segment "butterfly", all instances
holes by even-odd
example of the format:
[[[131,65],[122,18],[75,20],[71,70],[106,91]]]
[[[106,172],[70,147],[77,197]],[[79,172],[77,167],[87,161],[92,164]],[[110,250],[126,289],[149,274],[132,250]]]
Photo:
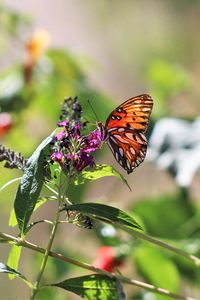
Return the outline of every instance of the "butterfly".
[[[148,126],[149,120],[153,105],[153,100],[150,95],[146,94],[142,94],[132,98],[119,105],[116,109],[112,111],[104,126],[101,122],[97,123],[100,130],[104,140],[108,145],[118,163],[126,170],[128,174],[132,172],[137,167],[142,163],[145,157],[147,149],[147,140],[144,134],[146,131]]]

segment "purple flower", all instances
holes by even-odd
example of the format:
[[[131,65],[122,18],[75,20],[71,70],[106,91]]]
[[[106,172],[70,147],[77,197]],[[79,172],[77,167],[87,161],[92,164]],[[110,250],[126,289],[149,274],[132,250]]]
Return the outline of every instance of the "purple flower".
[[[76,139],[79,139],[80,137],[80,131],[81,127],[80,123],[76,123],[74,127],[74,133],[73,134]]]
[[[69,121],[67,118],[66,120],[60,121],[57,123],[58,127],[68,127],[69,123]]]
[[[83,147],[83,152],[88,153],[94,152],[100,148],[102,140],[102,138],[100,130],[96,129],[87,136],[83,137],[84,146]]]
[[[60,163],[61,164],[62,163],[63,155],[61,152],[55,152],[51,155],[51,159],[54,161],[56,161]]]
[[[103,142],[104,138],[101,131],[99,130],[101,129],[96,128],[98,129],[95,129],[92,133],[95,139],[96,138],[99,142]]]
[[[72,154],[70,153],[69,152],[66,156],[66,159],[69,160],[72,158]]]
[[[70,172],[70,175],[74,174],[74,172],[81,172],[84,168],[88,167],[95,167],[94,157],[90,154],[97,151],[101,146],[103,139],[101,132],[98,128],[93,131],[85,136],[81,135],[81,129],[85,127],[86,122],[82,120],[82,110],[77,98],[69,98],[68,100],[66,99],[62,110],[61,121],[57,122],[59,127],[64,127],[60,132],[56,134],[53,147],[53,152],[51,156],[51,160],[58,162],[65,173]]]
[[[57,139],[55,140],[59,140],[58,141],[63,139],[65,137],[66,133],[64,130],[61,130],[58,134],[56,134],[55,138]]]
[[[79,171],[81,171],[88,166],[93,167],[95,166],[95,164],[93,156],[90,155],[86,153],[82,153],[75,167],[76,167],[77,171],[81,172]]]

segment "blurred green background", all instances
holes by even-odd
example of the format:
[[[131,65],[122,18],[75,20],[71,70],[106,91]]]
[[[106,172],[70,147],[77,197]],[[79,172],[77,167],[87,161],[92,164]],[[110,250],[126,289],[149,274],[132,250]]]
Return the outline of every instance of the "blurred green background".
[[[108,115],[118,104],[133,96],[143,93],[150,93],[154,99],[154,107],[150,127],[149,136],[158,121],[165,117],[180,118],[191,123],[200,115],[200,63],[199,59],[200,47],[199,31],[200,25],[200,1],[173,0],[127,1],[62,0],[56,1],[23,0],[18,1],[0,1],[0,142],[28,157],[42,139],[53,130],[58,119],[61,104],[64,97],[77,95],[89,120],[95,124],[95,118],[87,102],[88,98],[103,123]],[[188,186],[179,186],[173,172],[159,168],[155,160],[151,162],[147,160],[128,177],[117,163],[106,145],[97,158],[97,162],[111,164],[125,175],[132,189],[132,193],[121,182],[113,178],[101,180],[83,187],[70,190],[71,201],[98,201],[116,206],[135,214],[148,233],[156,237],[162,238],[189,252],[200,256],[200,244],[199,239],[200,229],[199,208],[200,194],[199,183],[200,175],[197,171]],[[160,287],[200,299],[200,272],[188,263],[164,251],[120,233],[115,236],[103,236],[100,224],[96,224],[94,232],[69,225],[61,226],[52,249],[92,264],[95,259],[95,252],[102,245],[130,245],[129,255],[120,271],[131,278],[146,281]],[[13,184],[0,193],[0,230],[17,236],[17,229],[8,227],[9,214],[12,208],[17,184]],[[63,279],[85,274],[84,270],[65,265],[50,259],[44,276],[47,282],[57,282]],[[17,279],[11,281],[4,275],[0,277],[0,299],[27,299],[29,294],[27,287]],[[30,279],[35,279],[42,257],[24,248],[18,269]],[[37,225],[26,238],[45,248],[50,230],[49,225]],[[49,290],[44,288],[38,299],[81,299],[57,289]],[[128,299],[166,299],[129,286],[125,288]],[[34,214],[33,220],[54,217],[54,203],[47,203]],[[0,187],[10,179],[20,176],[19,172],[5,169],[1,164]],[[6,263],[10,247],[1,243],[0,261]],[[181,132],[183,140],[188,140],[188,135]],[[188,152],[187,160],[192,154]],[[194,140],[195,148],[198,141]],[[194,135],[200,135],[198,130]]]

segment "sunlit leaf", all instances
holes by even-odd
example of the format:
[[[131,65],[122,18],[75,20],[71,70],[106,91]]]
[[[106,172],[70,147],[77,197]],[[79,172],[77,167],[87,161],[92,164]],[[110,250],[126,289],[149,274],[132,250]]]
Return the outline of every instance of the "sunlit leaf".
[[[118,178],[124,182],[129,188],[130,190],[130,185],[129,187],[128,183],[122,174],[121,174],[111,166],[103,164],[101,165],[96,165],[95,168],[83,170],[74,181],[75,185],[78,185],[83,184],[87,182],[94,181],[104,177],[111,176],[117,177]]]
[[[16,270],[17,268],[18,270],[19,258],[20,260],[21,251],[22,247],[14,245],[13,245],[9,254],[8,261],[7,260],[7,265],[11,268]],[[17,275],[10,273],[9,276],[10,279],[12,280]]]
[[[142,230],[142,227],[136,222],[134,218],[125,212],[117,208],[102,204],[94,203],[83,203],[79,204],[76,204],[68,206],[67,209],[71,211],[77,211],[90,216],[94,218],[101,219],[105,221],[110,223],[115,224],[121,227],[136,228]]]
[[[121,285],[115,278],[111,278],[107,276],[98,274],[92,274],[94,275],[90,275],[74,278],[69,279],[56,284],[52,284],[52,286],[60,287],[61,288],[74,293],[80,296],[85,299],[92,300],[117,300],[115,299],[121,300],[125,300],[125,296]]]

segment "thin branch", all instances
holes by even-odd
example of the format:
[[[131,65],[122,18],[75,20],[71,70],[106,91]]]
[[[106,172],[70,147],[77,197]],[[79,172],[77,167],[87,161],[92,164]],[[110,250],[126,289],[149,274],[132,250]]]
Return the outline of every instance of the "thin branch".
[[[193,255],[189,254],[183,250],[175,247],[171,245],[167,244],[164,242],[156,239],[139,231],[138,231],[131,229],[130,233],[134,231],[134,236],[136,236],[141,239],[145,240],[151,243],[166,249],[178,255],[182,256],[187,259],[193,262],[196,266],[200,267],[200,258],[197,257]],[[129,231],[128,229],[127,231]]]
[[[37,277],[36,282],[32,290],[31,300],[34,300],[39,291],[41,282],[47,262],[49,255],[54,239],[58,225],[59,221],[60,213],[60,209],[62,201],[62,194],[60,189],[59,188],[58,200],[58,204],[56,213],[55,220],[53,223],[52,229],[47,246],[46,250],[45,251],[41,267]],[[61,182],[61,179],[60,180]]]
[[[162,288],[158,288],[150,284],[146,283],[136,280],[130,279],[126,277],[108,272],[95,267],[89,264],[82,262],[76,260],[71,258],[66,257],[61,254],[56,252],[50,251],[49,256],[53,257],[60,260],[77,266],[88,270],[96,273],[103,274],[107,276],[116,278],[122,282],[126,284],[133,285],[150,291],[156,293],[170,297],[175,299],[190,300],[196,300],[193,298],[173,293],[167,290]],[[4,233],[0,232],[0,238],[5,240],[5,241],[13,243],[19,246],[22,246],[26,248],[31,249],[40,253],[44,254],[46,250],[45,249],[38,246],[27,241],[23,240],[20,239]]]

